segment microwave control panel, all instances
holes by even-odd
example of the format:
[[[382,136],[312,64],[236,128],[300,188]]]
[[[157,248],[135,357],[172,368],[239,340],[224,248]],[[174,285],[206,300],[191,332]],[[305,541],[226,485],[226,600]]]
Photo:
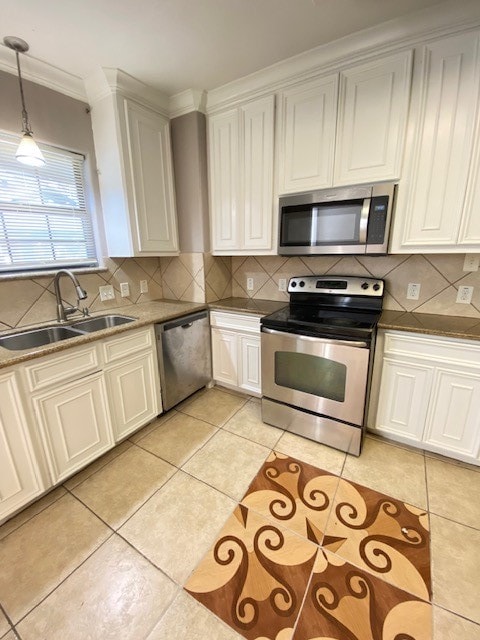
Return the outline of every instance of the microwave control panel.
[[[388,204],[389,200],[388,196],[375,196],[371,200],[367,233],[367,244],[383,244],[384,242],[386,229]]]

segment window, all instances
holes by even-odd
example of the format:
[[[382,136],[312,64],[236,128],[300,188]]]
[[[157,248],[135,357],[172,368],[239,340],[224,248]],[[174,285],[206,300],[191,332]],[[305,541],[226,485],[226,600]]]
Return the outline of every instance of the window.
[[[87,210],[83,177],[84,156],[44,145],[40,145],[46,161],[45,167],[37,168],[20,164],[14,157],[19,138],[0,132],[0,273],[22,272],[57,269],[63,267],[89,267],[98,266],[91,217]]]

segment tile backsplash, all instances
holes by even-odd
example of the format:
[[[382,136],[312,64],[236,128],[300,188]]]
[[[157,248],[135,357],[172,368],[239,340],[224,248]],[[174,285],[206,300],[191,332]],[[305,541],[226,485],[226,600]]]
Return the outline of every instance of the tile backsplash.
[[[316,274],[373,276],[385,279],[386,289],[384,308],[455,316],[480,317],[480,272],[463,272],[464,254],[396,255],[381,257],[305,257],[261,256],[223,257],[200,253],[184,253],[177,257],[106,259],[106,271],[80,275],[79,280],[88,293],[86,304],[93,313],[162,298],[195,302],[213,302],[230,296],[288,301],[288,294],[278,291],[278,279],[301,275]],[[53,278],[49,277],[0,281],[0,330],[54,320],[56,315]],[[456,304],[458,286],[474,286],[472,304]],[[62,297],[69,303],[75,304],[75,294],[68,277],[61,280]],[[98,287],[107,284],[113,285],[116,299],[106,302],[100,301]],[[407,285],[411,282],[421,284],[419,300],[406,299]],[[123,281],[129,284],[130,293],[128,297],[120,297],[120,285]],[[140,280],[147,280],[148,294],[140,293]],[[252,291],[247,290],[247,278],[253,278],[254,287]]]
[[[480,317],[480,272],[463,272],[465,254],[433,254],[431,255],[396,255],[372,257],[343,257],[339,256],[303,257],[262,256],[232,257],[232,295],[236,297],[248,297],[288,301],[288,294],[278,291],[278,279],[310,274],[353,275],[384,278],[386,285],[386,292],[384,303],[386,309],[468,317]],[[456,303],[458,286],[473,286],[474,290],[471,304]],[[408,282],[421,284],[419,300],[410,300],[406,298]],[[253,278],[254,287],[252,291],[247,291],[247,278]]]
[[[232,295],[231,257],[217,257],[201,253],[184,253],[177,257],[169,258],[134,258],[106,259],[106,271],[79,274],[78,279],[88,295],[82,306],[87,306],[91,312],[98,312],[163,298],[195,302],[212,302]],[[0,330],[52,321],[56,319],[56,306],[52,276],[36,277],[0,281]],[[60,281],[62,298],[70,304],[76,304],[76,297],[71,281],[64,277]],[[104,302],[100,301],[99,287],[110,283],[114,288],[115,299]],[[120,283],[128,283],[130,293],[128,297],[120,297]],[[148,293],[140,293],[140,280],[147,280]]]

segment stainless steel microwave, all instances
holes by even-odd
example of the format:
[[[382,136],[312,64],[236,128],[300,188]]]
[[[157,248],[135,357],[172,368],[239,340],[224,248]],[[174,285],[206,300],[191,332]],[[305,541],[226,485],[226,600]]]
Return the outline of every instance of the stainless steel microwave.
[[[387,254],[390,226],[397,184],[391,183],[378,183],[374,184],[334,188],[286,196],[279,198],[279,230],[278,251],[280,255],[364,254],[377,255]]]

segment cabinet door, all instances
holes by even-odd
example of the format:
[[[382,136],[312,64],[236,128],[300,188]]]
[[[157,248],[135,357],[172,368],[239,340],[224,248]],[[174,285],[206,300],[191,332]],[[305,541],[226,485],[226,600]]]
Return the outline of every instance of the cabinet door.
[[[243,214],[243,237],[242,248],[248,250],[271,250],[273,243],[273,222],[272,218],[273,208],[273,167],[274,151],[273,144],[274,122],[274,96],[269,97],[246,104],[240,108],[242,128],[242,158],[243,162],[242,171],[243,196],[242,201],[243,207],[239,207]]]
[[[407,141],[406,178],[400,186],[395,219],[392,249],[396,251],[418,252],[456,247],[461,219],[474,136],[474,120],[477,107],[480,70],[478,33],[474,32],[450,37],[426,45],[419,52],[420,61],[415,71],[412,95],[411,121]]]
[[[212,228],[212,244],[214,250],[237,250],[241,245],[239,233],[238,207],[239,187],[239,150],[238,143],[239,139],[238,110],[233,110],[209,117],[209,166],[210,204]]]
[[[284,91],[280,98],[280,131],[278,153],[279,177],[279,193],[291,193],[331,186],[333,181],[333,168],[338,86],[338,76],[334,75],[300,85]]]
[[[464,205],[458,241],[459,247],[464,251],[472,250],[476,251],[480,251],[480,215],[477,214],[480,210],[480,107],[477,118],[477,127],[475,135],[475,145],[472,164],[467,187],[467,192]]]
[[[154,112],[139,106],[125,99],[130,176],[131,174],[133,206],[136,218],[132,226],[133,233],[137,235],[137,254],[178,254],[178,241],[169,123],[168,119]]]
[[[238,383],[239,387],[257,395],[261,395],[261,376],[260,337],[245,336],[239,335],[240,347],[240,361]]]
[[[408,363],[403,361],[385,357],[383,363],[378,409],[375,430],[398,436],[402,439],[411,440],[419,442],[422,440],[428,407],[433,375],[433,367]]]
[[[424,441],[429,445],[433,445],[435,449],[447,455],[457,454],[456,457],[477,458],[480,445],[480,374],[459,371],[438,367],[433,391],[431,408],[428,418]]]
[[[113,423],[113,430],[115,441],[118,441],[156,417],[159,413],[157,385],[154,367],[156,366],[152,353],[146,353],[132,359],[108,370],[105,373]]]
[[[407,51],[349,69],[340,74],[339,106],[334,183],[341,185],[369,182],[399,178],[405,138],[405,132],[409,101],[412,58],[412,51]]]
[[[103,374],[100,372],[62,386],[58,386],[55,390],[37,396],[33,398],[50,469],[54,482],[62,480],[89,463],[114,445],[106,392],[103,380]]]
[[[216,329],[211,329],[212,339],[212,361],[213,377],[215,381],[237,386],[238,382],[238,350],[237,346],[238,338],[237,333],[228,331]]]
[[[14,373],[8,373],[0,377],[0,521],[23,506],[40,494],[44,489],[30,438],[27,429],[27,420],[22,408],[22,403]]]

